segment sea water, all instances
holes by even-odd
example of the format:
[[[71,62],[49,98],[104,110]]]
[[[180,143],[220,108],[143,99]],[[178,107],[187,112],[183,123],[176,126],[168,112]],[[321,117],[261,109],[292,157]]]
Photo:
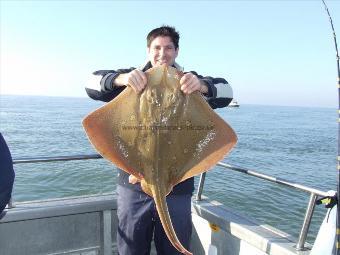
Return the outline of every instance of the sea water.
[[[217,109],[216,112],[229,123],[238,135],[238,143],[224,162],[295,182],[325,191],[336,188],[337,122],[337,110],[329,108],[246,105],[242,104],[240,108],[229,108]],[[96,153],[87,139],[81,124],[82,119],[90,112],[104,104],[85,98],[42,97],[36,96],[2,96],[0,98],[0,129],[7,142],[13,157],[65,156]],[[265,181],[220,167],[217,167],[207,173],[203,194],[244,215],[254,218],[260,223],[271,225],[296,237],[300,231],[309,197],[309,194]],[[115,192],[117,173],[114,166],[103,159],[78,161],[28,164],[15,164],[16,177],[13,195],[14,202],[113,192]],[[317,205],[308,240],[313,240],[326,211],[322,206]],[[197,186],[198,178],[194,181]]]

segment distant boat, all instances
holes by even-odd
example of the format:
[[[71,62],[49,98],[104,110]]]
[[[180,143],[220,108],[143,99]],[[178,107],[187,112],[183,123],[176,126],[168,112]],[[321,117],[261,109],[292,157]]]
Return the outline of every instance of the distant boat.
[[[237,101],[233,101],[227,106],[230,107],[239,107],[240,106]]]

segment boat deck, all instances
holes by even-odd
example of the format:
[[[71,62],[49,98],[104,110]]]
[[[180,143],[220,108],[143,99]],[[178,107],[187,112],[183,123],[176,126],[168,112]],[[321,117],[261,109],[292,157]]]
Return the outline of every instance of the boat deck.
[[[0,255],[37,255],[42,254],[57,255],[61,254],[82,255],[100,255],[117,254],[115,243],[117,227],[117,218],[116,213],[117,207],[114,193],[95,196],[77,197],[17,203],[15,208],[9,209],[4,217],[0,221]],[[191,250],[195,255],[208,254],[248,255],[252,254],[259,255],[269,254],[276,255],[291,255],[295,254],[308,255],[309,251],[296,251],[294,247],[297,242],[292,237],[271,227],[259,224],[254,220],[237,213],[217,202],[204,197],[201,201],[192,201],[193,230]],[[154,247],[151,254],[156,254]]]

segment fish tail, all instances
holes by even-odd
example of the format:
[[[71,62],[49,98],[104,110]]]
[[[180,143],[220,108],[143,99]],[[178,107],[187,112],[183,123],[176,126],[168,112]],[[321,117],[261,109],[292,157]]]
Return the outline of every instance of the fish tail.
[[[165,197],[166,198],[165,194],[161,194],[161,191],[156,189],[152,189],[153,196],[159,216],[161,222],[164,230],[169,240],[176,249],[180,252],[186,255],[192,255],[192,253],[187,250],[179,241],[172,224],[167,205],[166,201]]]

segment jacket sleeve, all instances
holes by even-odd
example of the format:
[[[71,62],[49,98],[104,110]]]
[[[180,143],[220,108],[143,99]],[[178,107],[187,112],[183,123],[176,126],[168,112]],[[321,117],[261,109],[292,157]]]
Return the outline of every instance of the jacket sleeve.
[[[0,168],[0,177],[1,175],[0,182],[0,217],[1,219],[1,214],[2,212],[5,208],[11,197],[12,190],[15,176],[11,154],[7,145],[1,133],[0,134],[0,163],[1,161]]]
[[[101,70],[95,71],[88,81],[85,88],[86,92],[90,98],[101,101],[108,102],[110,101],[123,91],[126,87],[117,87],[112,84],[114,80],[119,74],[128,73],[136,68],[132,67],[128,69],[108,70]]]
[[[221,108],[225,107],[229,105],[233,98],[233,92],[232,88],[227,81],[223,78],[214,78],[209,76],[203,77],[202,75],[198,75],[195,71],[191,71],[191,73],[195,74],[199,79],[205,82],[208,88],[208,93],[206,94],[202,94],[204,95],[206,100],[213,109],[217,108]]]

